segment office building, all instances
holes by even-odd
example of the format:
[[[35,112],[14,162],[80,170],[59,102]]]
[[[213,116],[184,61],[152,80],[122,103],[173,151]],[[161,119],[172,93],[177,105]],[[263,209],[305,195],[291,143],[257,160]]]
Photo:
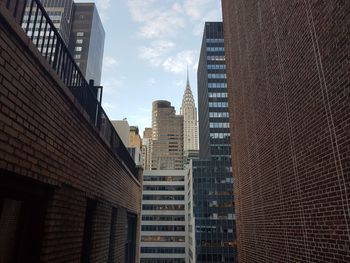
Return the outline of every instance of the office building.
[[[143,135],[142,142],[142,166],[144,170],[150,170],[151,168],[151,160],[152,134],[152,129],[150,128],[145,128]]]
[[[96,7],[94,3],[74,3],[74,13],[70,37],[69,48],[70,51],[80,68],[83,74],[87,80],[94,80],[94,84],[99,87],[101,79],[105,34],[103,26]]]
[[[42,0],[41,2],[55,26],[74,59],[78,65],[82,73],[87,80],[94,80],[94,85],[99,87],[101,80],[102,64],[104,47],[105,33],[98,12],[94,3],[74,3],[73,0]],[[37,23],[35,28],[29,31],[29,36],[33,36],[33,42],[41,45],[40,50],[45,57],[49,53],[55,54],[56,39],[50,41],[47,36],[42,44],[42,36],[52,34],[49,30],[46,31],[40,27],[40,23]],[[27,27],[31,5],[27,3],[26,11],[23,20],[23,26]],[[38,39],[38,32],[40,28],[41,35]],[[34,18],[33,9],[32,12],[31,20]],[[61,67],[64,68],[64,62],[62,62]]]
[[[187,251],[187,207],[186,203],[187,181],[187,171],[183,170],[162,170],[152,171],[144,171],[142,201],[141,226],[140,263],[183,263],[188,262]]]
[[[139,134],[139,130],[137,126],[130,126],[129,133],[129,141],[128,150],[130,154],[134,160],[136,165],[142,165],[142,156],[141,152],[142,148],[142,142],[141,138]]]
[[[350,208],[349,162],[350,158],[349,55],[350,39],[349,35],[350,1],[270,1],[222,0],[229,95],[231,122],[233,129],[234,183],[236,203],[239,262],[350,262],[349,212]]]
[[[122,141],[125,147],[129,147],[130,141],[130,127],[128,121],[125,119],[121,120],[112,120],[111,122],[116,131],[118,135]]]
[[[152,138],[151,161],[151,170],[179,170],[183,169],[183,115],[176,115],[175,109],[170,102],[162,100],[157,100],[152,103]]]
[[[180,110],[180,115],[182,115],[184,124],[183,125],[183,149],[185,153],[191,150],[198,150],[198,134],[197,115],[197,111],[194,100],[189,81],[188,74],[187,72],[187,80],[185,89]]]
[[[226,75],[225,52],[224,48],[223,27],[222,22],[206,22],[205,25],[199,62],[197,79],[198,83],[199,131],[200,160],[192,160],[191,174],[193,207],[191,211],[194,223],[192,237],[195,241],[195,250],[190,252],[192,262],[236,262],[236,252],[235,219],[233,193],[233,184],[231,160],[230,137]]]

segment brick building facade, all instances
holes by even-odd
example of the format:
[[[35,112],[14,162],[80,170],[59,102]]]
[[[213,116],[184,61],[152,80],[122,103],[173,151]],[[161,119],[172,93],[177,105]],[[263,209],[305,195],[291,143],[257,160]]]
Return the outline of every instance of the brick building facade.
[[[350,110],[350,31],[350,1],[286,1],[274,0],[268,1],[222,0],[227,67],[229,100],[232,129],[231,134],[234,174],[234,190],[237,220],[238,253],[240,262],[350,262]]]
[[[108,143],[90,121],[87,114],[40,53],[6,9],[4,1],[0,1],[0,262],[7,262],[54,262],[130,262],[137,261],[138,244],[137,229],[141,203],[141,184],[137,177],[133,175],[123,161],[123,157],[115,154]]]

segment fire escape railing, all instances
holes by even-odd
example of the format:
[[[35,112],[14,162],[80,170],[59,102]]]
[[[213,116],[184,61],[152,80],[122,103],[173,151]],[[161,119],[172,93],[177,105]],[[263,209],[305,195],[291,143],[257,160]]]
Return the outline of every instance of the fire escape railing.
[[[93,81],[89,82],[86,80],[79,67],[74,60],[61,36],[40,1],[41,0],[0,0],[0,6],[3,6],[9,10],[16,21],[22,28],[27,35],[32,41],[42,55],[48,62],[59,77],[72,92],[89,116],[91,121],[96,127],[107,142],[114,153],[120,157],[133,175],[137,178],[138,172],[134,161],[118,135],[101,105],[101,97],[99,98],[102,87],[93,87]]]

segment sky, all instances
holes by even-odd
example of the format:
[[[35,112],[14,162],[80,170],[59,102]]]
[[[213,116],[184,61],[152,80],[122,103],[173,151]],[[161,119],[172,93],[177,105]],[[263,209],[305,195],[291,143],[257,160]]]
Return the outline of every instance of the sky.
[[[95,2],[105,30],[105,43],[101,84],[103,89],[102,105],[110,120],[119,120],[127,118],[129,125],[138,126],[141,137],[145,127],[151,127],[151,118],[152,102],[156,100],[168,100],[175,108],[178,115],[179,113],[186,82],[186,73],[188,64],[190,83],[197,107],[197,69],[203,31],[205,21],[222,21],[221,0],[90,0],[75,0],[75,2]]]

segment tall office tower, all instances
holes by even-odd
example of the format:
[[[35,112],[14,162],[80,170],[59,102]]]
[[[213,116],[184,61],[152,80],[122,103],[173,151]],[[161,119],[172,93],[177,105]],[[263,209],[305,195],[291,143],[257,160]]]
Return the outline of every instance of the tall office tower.
[[[193,237],[196,245],[195,251],[191,251],[193,261],[200,262],[235,262],[236,252],[233,189],[233,180],[232,175],[228,105],[227,96],[226,75],[225,54],[224,49],[223,26],[221,22],[206,22],[205,25],[198,69],[198,74],[199,124],[200,160],[193,160],[191,172],[193,203],[193,209],[194,225]]]
[[[179,170],[183,169],[183,115],[176,115],[175,109],[170,102],[162,100],[152,102],[152,139],[151,162],[151,170]]]
[[[74,3],[74,15],[70,37],[69,45],[69,49],[84,75],[87,80],[93,80],[96,86],[100,85],[102,68],[105,34],[104,29],[95,5],[94,3]]]
[[[142,165],[144,170],[151,170],[151,151],[152,133],[152,129],[150,128],[145,128],[143,135],[142,142]]]
[[[59,33],[81,70],[87,80],[94,80],[94,85],[99,87],[101,79],[102,65],[104,46],[105,33],[98,13],[94,3],[74,3],[73,0],[41,0],[42,4],[50,17]],[[46,37],[46,42],[44,42],[41,51],[44,55],[47,52],[55,54],[55,50],[56,40],[50,40]],[[28,33],[30,37],[33,33],[33,42],[41,44],[42,39],[38,38],[38,34],[40,23],[37,23],[37,27]],[[29,14],[32,7],[29,2],[26,8],[26,12],[23,21],[23,25],[26,26],[29,18]],[[41,35],[49,35],[50,31],[44,32],[46,29],[41,29]],[[64,68],[64,63],[60,66]],[[31,20],[35,18],[31,17]]]
[[[66,45],[68,45],[70,37],[73,15],[74,4],[73,0],[41,0],[41,2],[44,7],[62,38]],[[29,12],[29,4],[27,9]],[[25,19],[29,19],[26,16]]]
[[[183,125],[183,140],[184,138],[183,149],[185,153],[191,150],[198,150],[198,136],[197,115],[197,111],[193,97],[189,81],[188,74],[187,72],[187,80],[185,89],[180,110],[180,115],[183,115],[184,124]]]
[[[350,1],[268,1],[224,0],[222,3],[227,61],[228,87],[231,114],[235,115],[230,124],[234,127],[233,144],[235,191],[237,210],[237,220],[239,261],[243,263],[248,262],[350,262],[350,237],[349,233],[350,217],[350,182],[350,155],[349,58],[350,36],[349,38]]]
[[[186,191],[187,185],[186,181],[187,175],[187,171],[183,170],[172,170],[152,171],[144,171],[143,184],[141,223],[140,263],[162,263],[166,262],[177,263],[183,263],[188,262],[187,247],[187,216]]]

